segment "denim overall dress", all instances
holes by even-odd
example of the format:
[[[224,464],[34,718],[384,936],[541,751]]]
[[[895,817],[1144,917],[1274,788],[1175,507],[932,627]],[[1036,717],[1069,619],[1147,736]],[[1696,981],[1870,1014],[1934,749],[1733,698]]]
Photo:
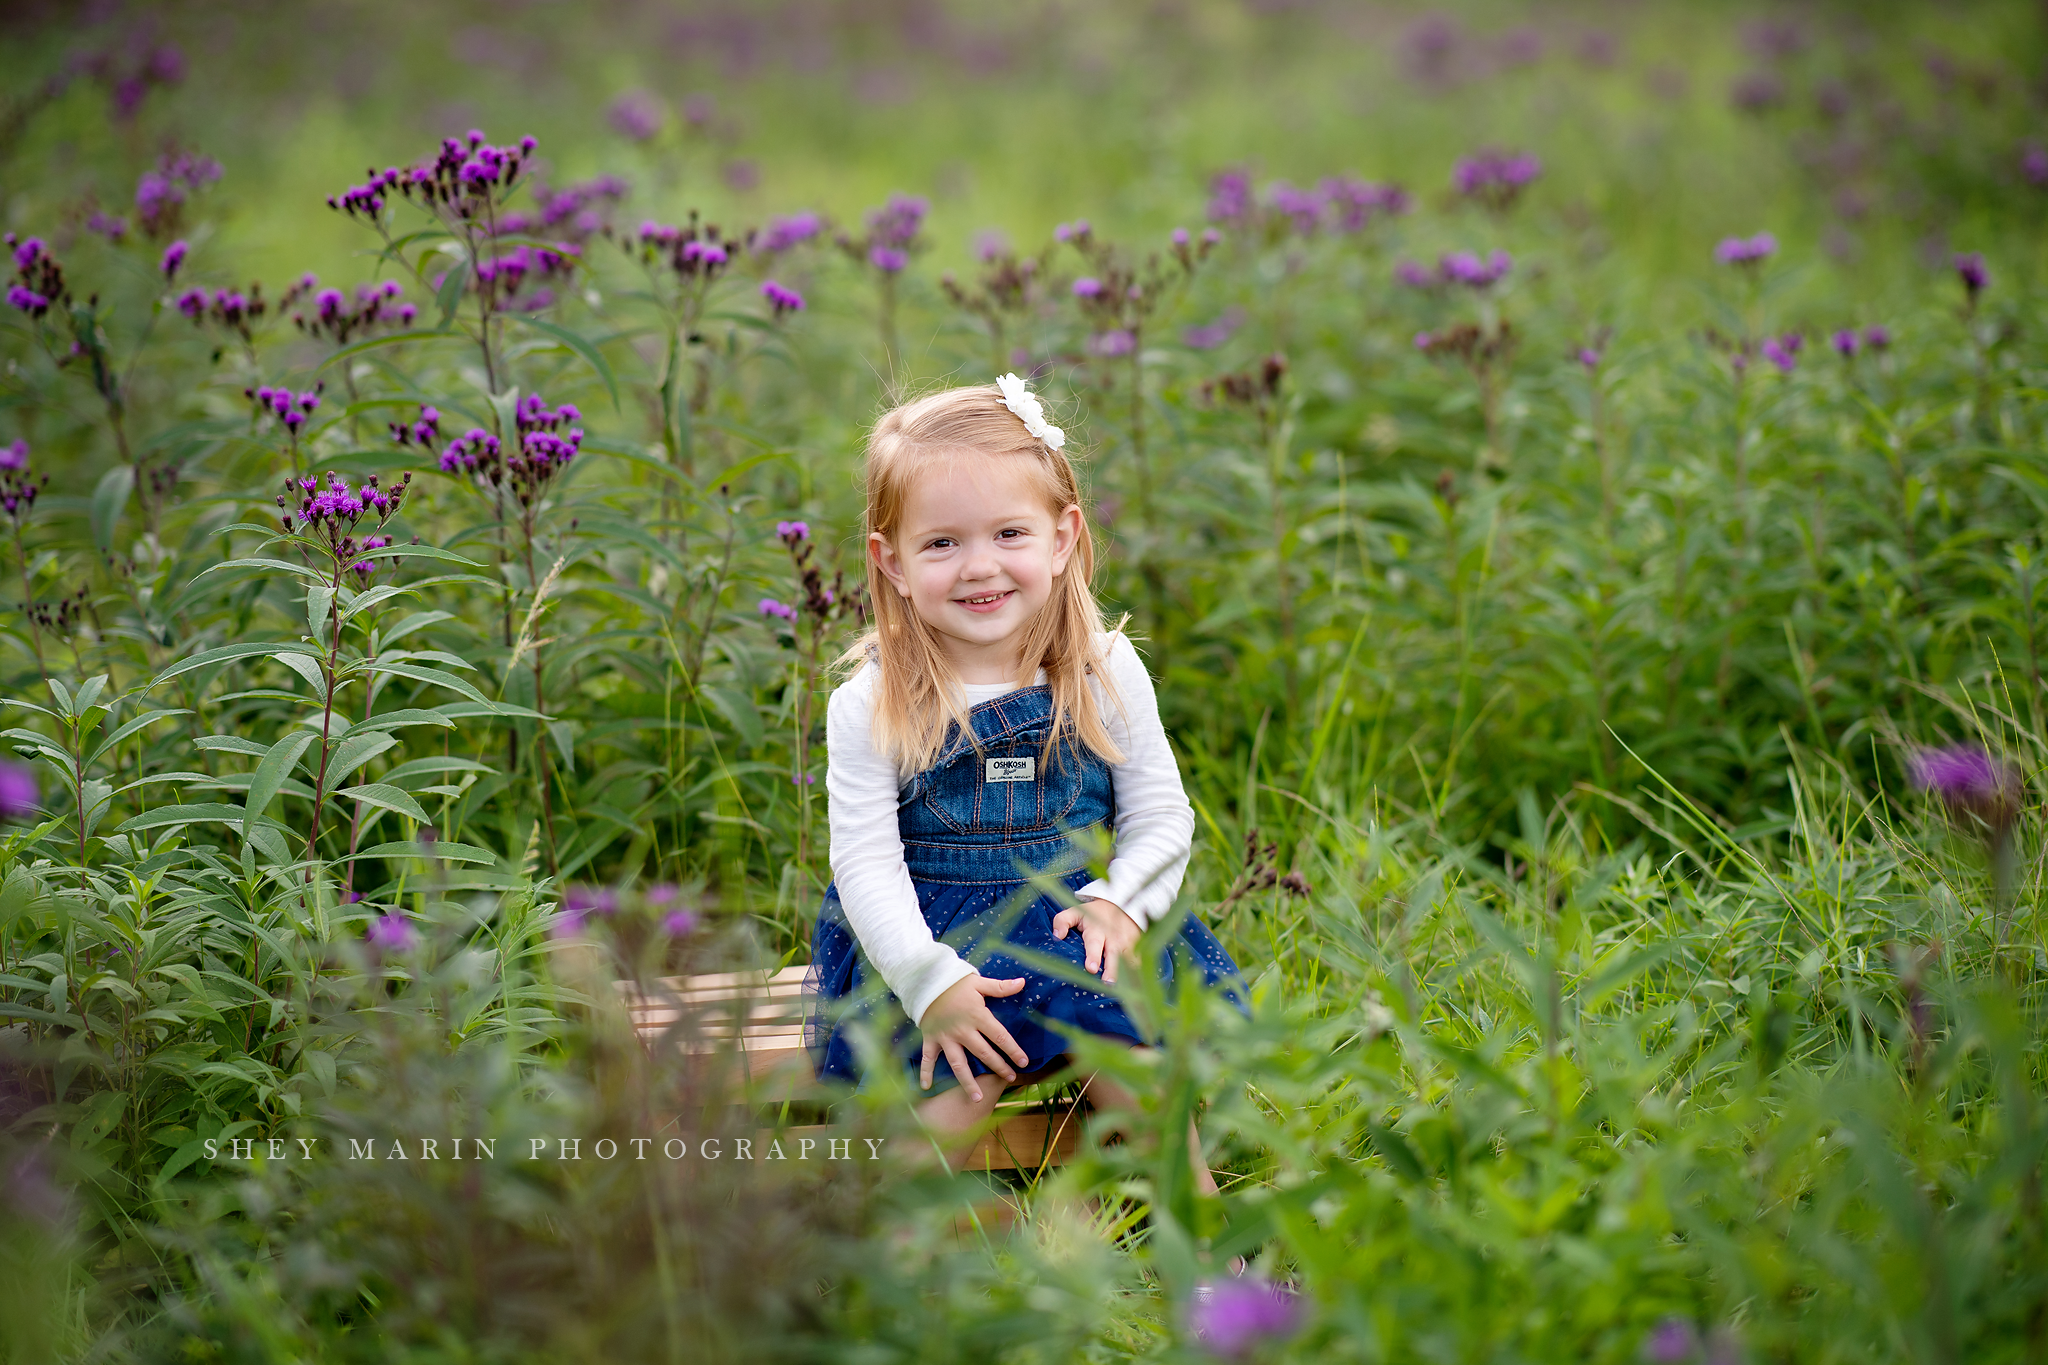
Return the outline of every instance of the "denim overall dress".
[[[1079,927],[1056,939],[1051,923],[1060,905],[1041,893],[1018,916],[1013,902],[1031,875],[1057,876],[1072,893],[1092,880],[1084,855],[1069,839],[1069,832],[1109,833],[1115,816],[1111,765],[1070,735],[1062,739],[1049,762],[1043,750],[1052,715],[1052,689],[1038,684],[971,707],[972,740],[954,725],[936,761],[899,790],[898,823],[907,866],[924,918],[933,933],[990,979],[1025,978],[1024,990],[984,1001],[1030,1059],[1018,1073],[1042,1071],[1068,1050],[1068,1041],[1051,1024],[1148,1043],[1115,996],[1064,981],[1005,954],[997,944],[1006,942],[1070,962],[1084,973],[1085,939]],[[851,1010],[844,1002],[876,977],[845,918],[835,885],[827,887],[814,933],[811,971],[807,974],[805,1044],[820,1079],[862,1080],[847,1028],[855,1019],[875,1019],[876,1005]],[[1156,959],[1155,972],[1171,993],[1177,949],[1247,1017],[1246,990],[1236,965],[1209,929],[1190,913]],[[890,992],[881,1003],[896,1023],[889,1045],[917,1088],[923,1040]],[[932,1094],[959,1082],[943,1054],[935,1061]],[[968,1053],[971,1071],[987,1075],[986,1063]],[[990,946],[988,959],[978,960],[977,947]]]

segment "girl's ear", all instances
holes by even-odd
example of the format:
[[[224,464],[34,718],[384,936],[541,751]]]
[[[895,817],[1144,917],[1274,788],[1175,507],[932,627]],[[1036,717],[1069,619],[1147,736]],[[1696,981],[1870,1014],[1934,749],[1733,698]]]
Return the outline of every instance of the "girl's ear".
[[[1055,577],[1064,572],[1071,557],[1085,531],[1081,509],[1077,504],[1069,504],[1057,514],[1053,543],[1052,571]]]
[[[888,539],[881,532],[871,532],[867,546],[870,559],[895,588],[901,597],[909,599],[910,593],[902,565]]]

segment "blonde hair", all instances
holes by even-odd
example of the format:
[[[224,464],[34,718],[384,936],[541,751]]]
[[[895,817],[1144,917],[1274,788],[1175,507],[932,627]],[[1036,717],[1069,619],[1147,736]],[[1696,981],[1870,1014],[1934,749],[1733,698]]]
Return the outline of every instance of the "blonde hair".
[[[1068,505],[1082,507],[1082,531],[1044,606],[1026,628],[1021,658],[1023,669],[1043,668],[1052,696],[1052,719],[1042,752],[1050,765],[1059,739],[1070,734],[1111,764],[1125,757],[1112,739],[1089,679],[1093,676],[1113,699],[1099,638],[1106,628],[1091,586],[1095,552],[1078,478],[1066,454],[1046,447],[1004,404],[998,386],[988,384],[947,389],[897,406],[880,419],[870,433],[865,452],[863,542],[875,625],[838,661],[843,668],[871,662],[878,670],[873,735],[877,751],[893,755],[906,776],[930,767],[947,741],[950,724],[973,739],[957,671],[932,630],[882,574],[869,547],[872,532],[895,540],[912,486],[936,465],[964,455],[1021,463],[1055,517]]]

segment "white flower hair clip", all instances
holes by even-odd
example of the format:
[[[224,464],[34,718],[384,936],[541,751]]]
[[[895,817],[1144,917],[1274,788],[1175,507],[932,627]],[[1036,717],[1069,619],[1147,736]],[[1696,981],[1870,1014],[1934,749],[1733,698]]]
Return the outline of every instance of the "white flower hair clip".
[[[998,378],[996,382],[1001,392],[1003,404],[1021,420],[1030,434],[1055,451],[1062,449],[1064,444],[1064,433],[1062,429],[1047,422],[1041,402],[1026,386],[1023,380],[1013,373],[1006,373]]]

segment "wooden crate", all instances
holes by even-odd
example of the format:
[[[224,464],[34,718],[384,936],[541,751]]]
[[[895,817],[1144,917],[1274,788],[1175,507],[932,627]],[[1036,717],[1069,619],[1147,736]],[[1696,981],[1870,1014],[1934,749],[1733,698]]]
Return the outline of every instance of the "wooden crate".
[[[695,1016],[695,1034],[681,1045],[697,1053],[733,1048],[744,1056],[748,1099],[758,1104],[821,1100],[826,1093],[817,1085],[803,1041],[804,983],[808,967],[800,963],[776,972],[750,971],[661,978],[645,993],[630,982],[616,982],[642,1040],[658,1045],[684,1014]],[[965,1167],[984,1170],[1041,1170],[1062,1164],[1078,1153],[1082,1132],[1081,1106],[1006,1099],[997,1106],[997,1121],[978,1142]],[[825,1125],[787,1129],[787,1136],[822,1139],[838,1134]]]

